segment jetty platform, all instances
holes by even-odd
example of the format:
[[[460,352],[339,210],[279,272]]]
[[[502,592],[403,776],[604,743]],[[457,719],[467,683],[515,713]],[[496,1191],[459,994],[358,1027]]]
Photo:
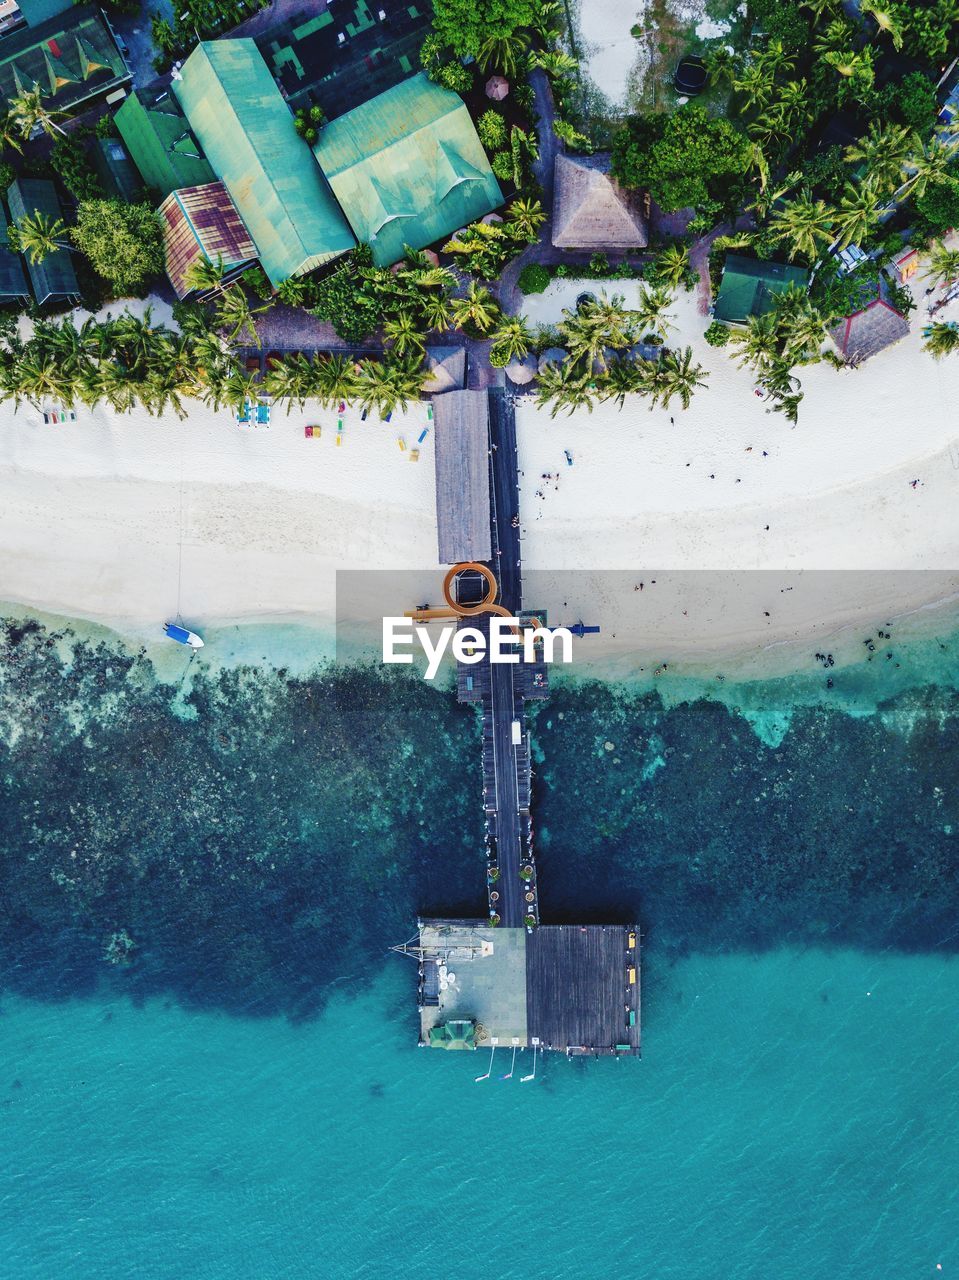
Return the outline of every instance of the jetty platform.
[[[457,665],[457,699],[476,707],[482,718],[482,801],[484,809],[487,917],[474,919],[419,919],[416,934],[394,950],[417,960],[420,1044],[443,1049],[538,1049],[576,1055],[639,1055],[641,1051],[640,932],[636,923],[590,925],[542,923],[531,814],[533,772],[525,703],[549,697],[548,667],[540,656],[513,664],[491,662],[487,653],[479,663]],[[497,605],[514,618],[547,621],[534,610],[524,611],[515,424],[512,403],[502,389],[455,391],[434,397],[438,547],[441,563],[460,568],[452,580],[452,600],[467,611],[489,601],[489,582],[495,579]],[[488,636],[490,611],[460,617],[458,627],[471,626]]]

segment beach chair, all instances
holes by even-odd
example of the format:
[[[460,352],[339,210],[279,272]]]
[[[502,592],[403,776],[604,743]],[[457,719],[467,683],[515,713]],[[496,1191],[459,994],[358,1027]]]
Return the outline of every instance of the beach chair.
[[[417,444],[422,444],[425,439],[429,433],[429,428],[425,427],[421,432],[418,437]]]
[[[322,428],[320,425],[311,424],[304,426],[304,432],[307,439],[319,439],[322,434]]]
[[[397,440],[398,446],[401,451],[406,451],[407,445],[404,437],[398,435]]]
[[[409,453],[409,460],[412,462],[418,462],[420,455],[420,450],[417,448],[412,448]]]
[[[336,438],[336,446],[340,447],[342,443],[343,435],[342,429],[337,431]]]

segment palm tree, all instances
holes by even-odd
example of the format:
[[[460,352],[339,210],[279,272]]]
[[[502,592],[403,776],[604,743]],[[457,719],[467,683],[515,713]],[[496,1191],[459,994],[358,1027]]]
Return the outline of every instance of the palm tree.
[[[866,135],[845,149],[845,161],[850,164],[863,163],[868,177],[874,178],[881,189],[891,189],[898,185],[903,173],[906,158],[917,143],[916,135],[908,126],[889,123],[882,124],[874,120],[870,125]]]
[[[490,290],[471,279],[466,296],[454,298],[451,304],[451,315],[454,325],[461,328],[465,325],[471,325],[482,334],[488,334],[495,324],[499,314],[499,309]]]
[[[782,357],[790,365],[818,360],[825,335],[825,317],[812,303],[805,289],[795,285],[790,285],[776,297],[774,306],[778,341]]]
[[[451,319],[451,306],[449,297],[444,293],[429,293],[424,296],[421,302],[421,311],[424,322],[432,331],[445,331],[450,327]]]
[[[19,95],[9,100],[9,117],[12,124],[19,131],[21,138],[28,139],[37,128],[52,138],[57,135],[66,136],[65,131],[55,121],[66,118],[68,113],[46,107],[43,102],[43,94],[38,84],[31,89],[21,91]]]
[[[626,395],[639,391],[641,387],[640,370],[640,362],[627,357],[621,357],[610,361],[603,384],[603,399],[614,399],[620,409],[624,408]]]
[[[488,37],[481,43],[477,52],[477,61],[484,72],[492,67],[509,77],[515,76],[520,60],[526,53],[529,47],[529,38],[523,31],[516,30],[506,37]]]
[[[795,426],[798,421],[798,411],[800,403],[804,397],[804,393],[800,391],[792,391],[774,395],[773,400],[772,411],[783,413],[787,420]]]
[[[877,24],[880,31],[890,35],[894,47],[898,52],[902,47],[904,29],[899,12],[881,8],[872,0],[861,0],[860,12],[871,15]]]
[[[398,355],[402,356],[414,350],[422,353],[425,347],[425,337],[420,331],[410,311],[400,311],[393,317],[386,320],[384,324],[384,334],[387,340],[392,343],[392,348]]]
[[[224,263],[222,255],[218,254],[215,261],[204,256],[197,259],[189,265],[185,274],[185,282],[191,292],[207,293],[221,290],[227,269]],[[284,280],[283,285],[290,283]]]
[[[634,312],[638,328],[643,332],[652,331],[663,337],[673,326],[666,312],[672,301],[670,292],[661,286],[649,287],[642,285],[639,290],[638,302]]]
[[[934,136],[928,143],[924,149],[907,157],[904,165],[911,175],[901,189],[902,194],[908,190],[913,197],[923,197],[930,184],[942,182],[950,177],[950,167],[959,149],[959,138],[945,142]]]
[[[875,181],[868,179],[858,184],[847,182],[838,208],[834,215],[834,229],[839,233],[838,248],[844,248],[853,243],[858,244],[867,239],[874,228],[878,225],[884,202]]]
[[[775,75],[755,61],[742,71],[741,75],[733,80],[733,89],[744,98],[743,109],[750,111],[766,107],[772,95],[775,82]]]
[[[770,312],[759,316],[750,316],[744,329],[731,330],[730,341],[738,350],[738,367],[750,366],[756,368],[762,368],[779,357],[778,327],[777,318],[774,313]]]
[[[770,234],[776,240],[788,242],[790,261],[800,254],[811,261],[818,255],[820,244],[826,245],[830,242],[834,213],[822,199],[813,199],[808,189],[804,189],[801,193],[774,212],[770,220]]]
[[[8,227],[8,242],[12,248],[26,255],[32,264],[40,264],[50,253],[70,247],[64,239],[67,230],[63,220],[38,211],[33,214],[24,214],[16,225]]]
[[[959,349],[959,329],[952,323],[936,321],[928,325],[924,330],[925,341],[924,348],[937,360]]]
[[[503,320],[497,329],[492,333],[493,349],[503,360],[504,365],[515,359],[521,359],[529,352],[532,341],[532,334],[525,320],[520,315]]]
[[[555,417],[560,409],[567,409],[571,415],[576,409],[585,408],[591,413],[596,393],[596,382],[590,370],[584,371],[570,359],[557,364],[549,361],[539,373],[536,402],[539,406],[552,405],[550,417]]]
[[[934,285],[950,285],[959,280],[959,250],[950,249],[940,240],[935,243],[929,251],[928,269],[924,274],[924,278],[932,281]]]
[[[800,6],[809,9],[813,16],[814,22],[818,25],[825,13],[834,13],[838,6],[838,0],[800,0]]]
[[[222,291],[215,312],[215,321],[218,327],[227,331],[227,341],[234,342],[243,334],[248,335],[254,346],[259,347],[263,345],[254,323],[255,316],[269,310],[269,303],[252,309],[245,292],[239,284],[234,284]]]
[[[686,347],[682,352],[668,351],[664,352],[659,361],[654,383],[653,401],[662,403],[663,408],[668,408],[673,397],[678,396],[684,410],[688,408],[695,389],[706,386],[707,375],[702,366],[694,363],[691,347]]]
[[[22,152],[20,127],[9,110],[5,113],[0,114],[0,149],[4,149],[8,146],[17,151]]]
[[[579,63],[574,57],[562,50],[548,50],[535,54],[535,65],[544,70],[551,78],[555,78],[573,74],[579,70]]]
[[[664,286],[675,291],[684,280],[690,268],[690,260],[688,247],[678,242],[673,242],[662,250],[657,256],[654,263],[654,268],[657,280]]]
[[[508,231],[518,239],[534,243],[538,237],[539,231],[546,219],[546,215],[539,200],[518,199],[513,200],[506,213],[506,224]]]
[[[813,47],[815,52],[825,56],[848,49],[854,33],[852,26],[842,17],[833,20],[819,33]]]
[[[312,368],[312,384],[311,393],[327,407],[352,400],[357,393],[358,385],[354,360],[349,356],[337,353],[320,355],[314,362]]]
[[[296,352],[276,360],[272,360],[263,380],[263,389],[270,396],[287,402],[287,414],[294,403],[302,410],[310,393],[312,378],[310,362],[302,352]]]

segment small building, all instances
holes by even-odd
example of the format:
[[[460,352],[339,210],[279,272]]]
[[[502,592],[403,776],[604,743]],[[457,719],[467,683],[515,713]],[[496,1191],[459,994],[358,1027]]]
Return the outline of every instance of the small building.
[[[842,356],[851,363],[857,364],[899,341],[909,332],[909,323],[905,316],[892,305],[886,280],[880,276],[878,286],[872,285],[864,294],[862,306],[828,331]]]
[[[734,326],[746,325],[750,317],[764,315],[772,309],[776,295],[785,291],[791,286],[805,288],[808,282],[808,271],[792,264],[769,261],[761,261],[730,252],[726,258],[720,287],[713,306],[713,315],[716,320]]]
[[[222,261],[228,278],[244,270],[255,262],[257,255],[255,246],[224,184],[219,181],[172,192],[159,207],[158,214],[162,222],[167,274],[178,298],[182,299],[193,292],[188,279],[190,267],[201,259],[211,262]]]
[[[626,251],[645,248],[648,242],[648,229],[642,201],[637,195],[624,189],[611,174],[609,153],[578,157],[559,153],[555,159],[552,244],[557,248],[597,251],[603,250]]]
[[[31,27],[35,27],[71,9],[73,0],[17,0],[17,5],[24,21]]]
[[[185,62],[174,91],[216,176],[224,183],[256,245],[262,269],[274,285],[323,265],[351,249],[356,242],[344,216],[304,142],[296,135],[292,115],[253,40],[238,38],[199,43]]]
[[[485,391],[457,390],[436,396],[433,402],[434,416],[436,501],[439,562],[448,565],[471,561],[488,561],[491,556],[488,396]]]
[[[89,155],[90,162],[108,196],[133,204],[143,197],[143,182],[123,143],[118,138],[94,138]]]
[[[891,259],[887,268],[899,284],[904,284],[914,277],[918,272],[920,264],[920,255],[916,248],[907,246]]]
[[[312,150],[358,240],[371,246],[374,262],[381,267],[401,260],[407,246],[417,249],[448,238],[454,231],[485,216],[502,203],[502,194],[462,98],[419,74],[382,93],[325,126]]]
[[[110,29],[99,10],[93,5],[78,7],[66,6],[66,10],[34,25],[22,27],[6,35],[0,43],[0,93],[7,101],[37,86],[42,90],[46,106],[74,114],[95,99],[116,100],[125,96],[125,86],[130,83],[131,77]]]
[[[167,90],[157,94],[136,90],[129,95],[115,115],[115,124],[128,151],[146,186],[163,198],[176,189],[215,181],[215,175],[177,102]]]
[[[0,207],[0,301],[28,301],[31,296],[21,256],[10,248],[7,241],[8,224],[1,204]]]
[[[32,263],[27,255],[24,260],[35,300],[41,305],[47,302],[79,300],[80,292],[70,250],[66,248],[57,248],[45,256],[41,262]],[[20,178],[14,181],[7,190],[7,201],[13,223],[18,224],[23,217],[41,213],[51,220],[62,219],[62,211],[53,183],[45,179]]]

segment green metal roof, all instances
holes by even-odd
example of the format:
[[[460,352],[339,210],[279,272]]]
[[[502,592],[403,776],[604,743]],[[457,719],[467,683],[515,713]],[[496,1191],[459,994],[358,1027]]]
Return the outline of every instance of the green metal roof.
[[[56,249],[38,263],[31,263],[28,256],[24,258],[36,301],[41,304],[50,299],[79,297],[79,288],[70,253],[68,249]],[[49,180],[21,178],[11,184],[7,192],[7,200],[13,222],[18,223],[23,216],[39,212],[51,219],[62,219],[62,210],[53,185]]]
[[[808,280],[808,272],[800,267],[779,262],[761,261],[730,253],[726,257],[721,284],[713,309],[714,319],[730,324],[745,324],[750,316],[759,316],[771,310],[774,297],[792,285],[804,287]]]
[[[132,203],[143,197],[143,182],[123,143],[115,137],[94,139],[89,155],[92,166],[108,195]]]
[[[118,130],[145,184],[165,197],[178,188],[205,184],[215,180],[215,174],[200,150],[199,144],[190,132],[188,121],[177,103],[168,93],[158,98],[135,92],[130,94],[116,113],[115,120]]]
[[[227,187],[257,247],[263,269],[274,285],[290,276],[309,271],[351,249],[355,242],[347,223],[306,145],[295,133],[292,116],[252,39],[226,39],[200,44],[187,59],[174,90],[214,170]]]
[[[0,96],[9,100],[36,85],[40,87],[47,105],[55,109],[72,111],[89,99],[119,88],[131,80],[116,44],[103,18],[92,5],[85,5],[34,26],[19,29],[3,37],[0,43]]]
[[[405,244],[418,249],[444,238],[502,204],[502,194],[466,107],[458,95],[430,81],[426,74],[419,74],[381,94],[325,126],[313,150],[358,239],[371,245],[376,264],[388,265],[402,258]]]
[[[30,293],[20,255],[8,248],[7,237],[8,224],[1,205],[0,208],[0,298],[30,298]]]
[[[448,1050],[470,1050],[475,1049],[475,1026],[473,1022],[466,1020],[459,1020],[450,1022],[430,1028],[428,1037],[430,1047]]]
[[[18,7],[24,19],[29,26],[36,26],[68,10],[72,7],[73,0],[17,0]]]

